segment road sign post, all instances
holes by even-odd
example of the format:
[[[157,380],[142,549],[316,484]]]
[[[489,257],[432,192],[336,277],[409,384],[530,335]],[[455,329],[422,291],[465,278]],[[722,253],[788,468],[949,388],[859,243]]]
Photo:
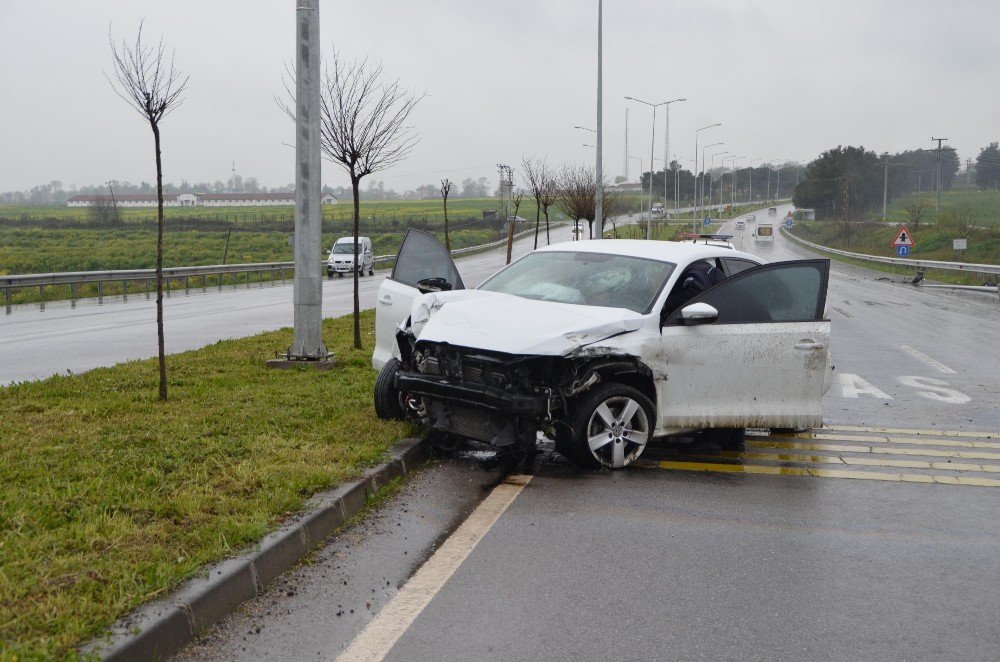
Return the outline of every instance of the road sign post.
[[[960,262],[961,259],[962,251],[967,250],[967,239],[963,238],[953,239],[953,248],[956,252],[957,257]]]

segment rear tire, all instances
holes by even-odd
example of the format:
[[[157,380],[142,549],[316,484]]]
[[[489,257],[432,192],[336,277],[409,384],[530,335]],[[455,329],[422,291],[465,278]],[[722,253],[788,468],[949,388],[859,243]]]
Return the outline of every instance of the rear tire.
[[[400,370],[401,364],[398,359],[392,358],[384,365],[377,378],[374,390],[374,403],[377,417],[383,420],[404,420],[405,416],[402,400],[402,394],[395,388],[394,381],[396,373]]]
[[[575,463],[585,467],[594,468],[623,469],[639,458],[651,438],[655,423],[655,408],[650,399],[636,388],[619,383],[607,382],[596,386],[570,405],[566,424],[557,428],[556,450]]]

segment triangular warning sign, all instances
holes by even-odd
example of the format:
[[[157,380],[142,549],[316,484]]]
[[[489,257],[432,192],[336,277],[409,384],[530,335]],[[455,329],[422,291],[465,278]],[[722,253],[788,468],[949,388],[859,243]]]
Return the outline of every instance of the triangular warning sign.
[[[915,241],[905,225],[901,227],[891,245],[894,247],[898,247],[902,246],[911,247],[915,247]]]

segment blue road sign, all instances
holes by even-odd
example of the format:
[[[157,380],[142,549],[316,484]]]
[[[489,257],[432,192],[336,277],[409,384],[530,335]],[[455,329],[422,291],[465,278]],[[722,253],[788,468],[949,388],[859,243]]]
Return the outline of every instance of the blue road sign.
[[[705,217],[703,220],[703,226],[708,227],[710,224],[710,219],[709,217]]]
[[[897,246],[897,257],[904,257],[908,256],[909,250],[909,246]]]
[[[793,224],[793,220],[791,219],[787,219],[786,222],[786,227],[788,228],[792,228]]]

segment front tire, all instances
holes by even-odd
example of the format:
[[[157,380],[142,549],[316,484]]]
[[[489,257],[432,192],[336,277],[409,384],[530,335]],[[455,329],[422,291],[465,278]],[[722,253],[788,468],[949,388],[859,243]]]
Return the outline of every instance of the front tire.
[[[401,364],[398,359],[392,358],[384,365],[377,378],[374,391],[374,403],[377,417],[383,420],[404,420],[405,416],[402,401],[402,394],[394,387],[395,375],[400,370]]]
[[[592,468],[622,469],[633,463],[640,456],[651,439],[654,428],[655,410],[652,401],[638,389],[627,385],[610,382],[598,385],[570,406],[570,412],[567,418],[568,429],[562,430],[557,441],[557,450],[579,465]]]

